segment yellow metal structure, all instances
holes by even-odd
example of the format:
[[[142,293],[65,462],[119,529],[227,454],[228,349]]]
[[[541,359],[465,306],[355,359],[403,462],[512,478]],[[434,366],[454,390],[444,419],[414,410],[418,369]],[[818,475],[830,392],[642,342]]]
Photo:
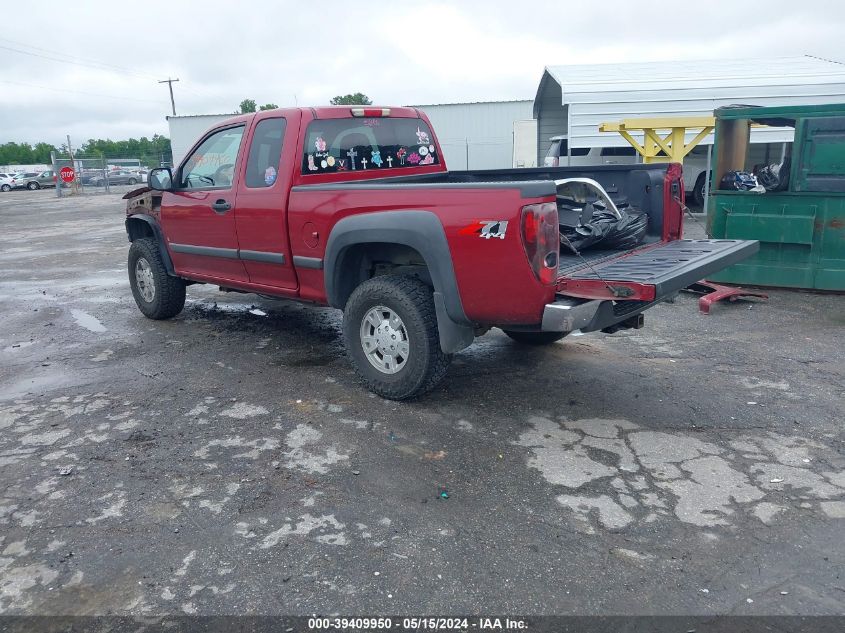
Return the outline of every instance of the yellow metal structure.
[[[627,119],[616,123],[602,123],[599,127],[599,132],[617,132],[630,143],[643,158],[644,163],[669,162],[682,163],[685,156],[709,134],[713,132],[715,125],[715,118],[711,116],[701,117],[667,117]],[[685,142],[687,131],[699,130],[689,143]],[[632,132],[643,134],[643,145],[632,136]]]

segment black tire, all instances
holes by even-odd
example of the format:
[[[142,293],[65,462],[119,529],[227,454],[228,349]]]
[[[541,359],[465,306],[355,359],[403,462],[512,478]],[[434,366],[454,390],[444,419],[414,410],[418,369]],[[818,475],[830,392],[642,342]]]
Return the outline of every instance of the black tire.
[[[3,192],[7,192],[11,191],[11,186],[7,184],[3,184],[0,188]]]
[[[693,199],[696,205],[703,208],[704,202],[704,193],[706,172],[702,172],[698,177],[695,184],[693,192]]]
[[[417,278],[397,275],[377,277],[364,282],[354,290],[344,309],[343,330],[346,347],[356,373],[370,391],[390,400],[404,400],[418,396],[434,388],[444,377],[452,357],[441,351],[432,289]],[[406,332],[409,351],[403,367],[394,373],[383,373],[372,364],[365,351],[361,332],[365,317],[374,307],[383,306],[394,312],[401,320]]]
[[[137,181],[135,179],[131,178],[128,181],[128,185],[135,185]]]
[[[40,185],[36,182],[31,182],[27,184],[27,189],[32,190],[32,191],[40,189]]]
[[[546,345],[554,343],[562,339],[567,336],[568,332],[533,332],[525,331],[503,330],[506,335],[518,343],[536,346]]]
[[[132,242],[128,257],[128,269],[130,284],[135,302],[142,313],[148,318],[158,320],[172,318],[181,312],[184,306],[186,293],[186,285],[182,279],[168,275],[160,254],[156,240],[152,238],[143,238]],[[146,299],[139,288],[139,282],[136,268],[140,259],[145,260],[150,269],[153,293],[150,301]]]

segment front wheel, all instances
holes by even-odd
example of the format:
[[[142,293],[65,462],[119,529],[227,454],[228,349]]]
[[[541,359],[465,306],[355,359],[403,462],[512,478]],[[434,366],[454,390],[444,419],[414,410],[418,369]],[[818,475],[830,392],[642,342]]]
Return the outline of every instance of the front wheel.
[[[144,238],[133,241],[130,248],[128,259],[128,270],[131,289],[137,305],[142,313],[149,318],[157,320],[170,318],[180,313],[184,306],[186,294],[184,280],[168,275],[160,254],[156,240],[152,238]]]
[[[2,192],[7,192],[11,191],[11,186],[7,184],[2,184],[4,185],[0,186],[0,190],[2,190]]]
[[[128,185],[135,185],[137,181],[134,179],[130,178],[128,181]]]
[[[387,399],[402,400],[423,394],[439,384],[446,372],[452,356],[441,351],[432,289],[414,277],[391,275],[373,278],[358,286],[350,297],[344,310],[343,330],[346,347],[355,371],[369,390]]]
[[[506,335],[515,341],[524,344],[538,346],[551,344],[560,340],[566,336],[569,332],[535,332],[525,331],[503,330]]]
[[[41,187],[40,186],[37,182],[31,182],[27,184],[27,188],[30,190],[37,190]]]

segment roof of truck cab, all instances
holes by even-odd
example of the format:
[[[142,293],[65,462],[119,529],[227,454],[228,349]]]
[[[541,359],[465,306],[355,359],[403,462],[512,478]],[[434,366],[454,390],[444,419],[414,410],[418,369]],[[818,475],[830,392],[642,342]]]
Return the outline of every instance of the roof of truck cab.
[[[266,110],[260,110],[256,112],[243,114],[235,114],[215,125],[229,125],[241,123],[247,123],[256,117],[266,118],[281,114],[283,115],[295,112],[311,112],[318,119],[327,119],[348,118],[352,116],[351,108],[364,108],[366,112],[370,110],[389,113],[379,115],[386,118],[420,118],[420,113],[416,108],[399,106],[355,105],[342,105],[338,106],[291,107]],[[197,115],[218,117],[221,115]],[[180,118],[190,118],[186,116]]]
[[[362,108],[366,111],[370,110],[375,111],[389,112],[386,118],[420,118],[419,112],[416,108],[410,107],[373,105],[340,105],[338,106],[320,106],[309,108],[302,108],[302,110],[311,110],[315,114],[316,118],[322,119],[345,118],[350,117],[352,108]]]

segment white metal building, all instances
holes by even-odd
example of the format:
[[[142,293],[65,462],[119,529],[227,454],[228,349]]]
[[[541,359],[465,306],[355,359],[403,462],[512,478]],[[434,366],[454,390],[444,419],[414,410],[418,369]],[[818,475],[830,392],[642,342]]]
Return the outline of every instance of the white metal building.
[[[224,114],[190,115],[182,116],[167,116],[168,120],[172,153],[172,162],[174,166],[179,164],[190,149],[203,133],[220,121],[236,116],[234,113]]]
[[[429,118],[442,148],[448,168],[452,170],[509,168],[521,160],[525,164],[526,158],[514,158],[514,130],[522,121],[533,132],[533,102],[529,100],[417,105]],[[536,148],[532,143],[527,155],[527,162],[531,162],[536,154]],[[520,165],[526,167],[535,166],[537,163]],[[526,154],[523,148],[522,157]]]
[[[714,109],[723,105],[740,104],[767,106],[835,103],[845,101],[845,65],[814,57],[813,56],[737,60],[733,59],[722,60],[557,66],[546,67],[535,98],[533,112],[537,120],[538,160],[542,160],[550,145],[549,137],[567,134],[569,147],[604,147],[625,145],[625,141],[616,133],[599,133],[600,123],[640,117],[712,115]],[[792,140],[791,131],[760,128],[752,131],[752,142],[782,142]],[[703,142],[712,143],[712,136]]]

